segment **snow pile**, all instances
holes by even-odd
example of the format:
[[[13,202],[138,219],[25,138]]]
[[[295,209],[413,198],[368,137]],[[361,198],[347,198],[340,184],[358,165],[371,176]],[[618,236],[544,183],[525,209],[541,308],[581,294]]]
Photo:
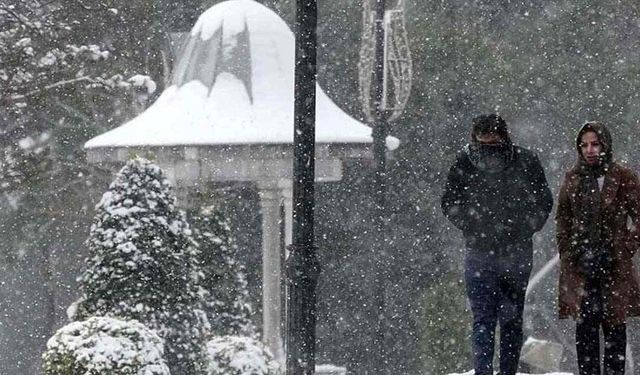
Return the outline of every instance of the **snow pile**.
[[[211,362],[211,367],[209,375],[274,375],[279,374],[279,367],[267,349],[258,341],[249,337],[233,336],[223,336],[214,338],[207,343],[207,349]]]
[[[316,374],[321,375],[319,374],[326,375],[345,375],[346,373],[346,368],[332,365],[328,364],[324,364],[320,365],[316,365],[315,370]]]
[[[551,372],[560,368],[561,361],[563,353],[563,347],[561,344],[545,340],[536,339],[532,337],[528,337],[522,348],[520,360],[523,363],[528,365],[530,369],[543,373]]]
[[[92,375],[103,374],[170,375],[169,370],[163,359],[163,340],[152,331],[137,321],[127,321],[106,317],[92,317],[85,321],[71,323],[57,331],[53,337],[47,342],[47,349],[43,355],[44,365],[44,373],[48,375],[66,375],[79,374]]]

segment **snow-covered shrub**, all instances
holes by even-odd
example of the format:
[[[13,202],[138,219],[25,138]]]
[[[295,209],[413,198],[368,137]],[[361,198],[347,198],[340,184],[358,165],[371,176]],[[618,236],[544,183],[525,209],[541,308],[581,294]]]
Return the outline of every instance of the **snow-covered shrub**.
[[[137,158],[128,162],[121,170],[96,208],[97,212],[87,241],[90,252],[86,270],[80,279],[83,293],[73,314],[75,319],[85,319],[91,316],[111,316],[137,320],[154,330],[165,340],[165,357],[172,372],[181,375],[203,374],[207,367],[207,357],[204,349],[209,327],[204,310],[204,300],[199,292],[202,274],[198,264],[198,252],[189,227],[182,212],[175,208],[176,199],[169,183],[158,166],[142,158]]]
[[[426,373],[435,374],[446,374],[463,371],[472,361],[471,345],[469,338],[472,327],[472,318],[465,295],[464,286],[457,273],[449,273],[444,275],[435,283],[426,289],[420,301],[420,308],[417,316],[418,330],[420,342],[420,356],[422,367]]]
[[[237,336],[224,336],[214,338],[207,343],[207,349],[211,362],[211,367],[209,375],[275,375],[280,373],[278,364],[274,361],[272,356],[262,343],[253,338]]]
[[[250,336],[255,334],[255,327],[250,319],[251,311],[247,286],[246,274],[243,266],[238,260],[238,248],[228,220],[221,211],[213,206],[203,208],[191,218],[194,237],[200,248],[199,255],[200,263],[204,276],[202,285],[207,293],[206,311],[213,333],[218,336],[229,335],[243,335]]]
[[[85,321],[71,323],[59,329],[47,343],[47,348],[43,356],[44,374],[49,375],[73,375],[77,374],[90,375],[108,374],[117,375],[170,375],[169,370],[163,358],[163,340],[155,333],[137,321],[127,321],[105,317],[92,317]]]

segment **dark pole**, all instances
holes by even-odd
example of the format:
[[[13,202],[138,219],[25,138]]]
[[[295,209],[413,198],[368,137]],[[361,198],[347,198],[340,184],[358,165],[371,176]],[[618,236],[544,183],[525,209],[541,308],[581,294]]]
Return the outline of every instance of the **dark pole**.
[[[375,253],[373,258],[376,262],[375,266],[376,272],[374,303],[375,330],[374,334],[373,359],[374,370],[376,374],[386,374],[385,322],[386,270],[386,219],[386,193],[387,189],[386,178],[386,148],[385,141],[388,135],[388,126],[382,106],[384,90],[384,59],[385,41],[384,28],[385,0],[376,0],[375,11],[375,49],[372,88],[371,92],[374,112],[373,136],[373,150],[375,166],[374,178],[375,198],[374,231],[376,236],[374,248]]]
[[[288,286],[286,354],[286,375],[313,375],[315,370],[316,285],[319,272],[319,268],[314,241],[314,221],[315,115],[316,91],[317,5],[316,0],[296,0],[295,45],[294,134],[293,183],[293,202],[292,243],[289,247],[290,254],[286,262],[286,267]]]

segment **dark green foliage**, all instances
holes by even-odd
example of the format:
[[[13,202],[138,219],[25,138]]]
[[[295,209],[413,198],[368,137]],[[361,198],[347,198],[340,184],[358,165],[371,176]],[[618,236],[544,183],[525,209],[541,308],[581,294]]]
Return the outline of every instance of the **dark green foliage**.
[[[251,310],[244,267],[239,260],[237,243],[230,227],[230,221],[223,216],[223,212],[215,206],[203,207],[197,214],[192,215],[191,222],[193,227],[194,239],[199,244],[199,263],[204,276],[202,286],[208,292],[208,297],[205,310],[211,325],[211,332],[217,336],[236,335],[255,335],[255,328],[250,320]]]

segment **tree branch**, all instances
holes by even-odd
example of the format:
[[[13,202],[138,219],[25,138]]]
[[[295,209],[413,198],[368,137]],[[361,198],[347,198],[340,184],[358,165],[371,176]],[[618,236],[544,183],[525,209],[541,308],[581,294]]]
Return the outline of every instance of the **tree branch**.
[[[57,82],[46,86],[41,89],[34,90],[23,94],[17,95],[13,95],[9,96],[9,100],[13,101],[27,98],[27,97],[35,95],[44,91],[49,90],[54,88],[68,85],[83,81],[94,81],[88,76],[80,77],[68,80]]]

